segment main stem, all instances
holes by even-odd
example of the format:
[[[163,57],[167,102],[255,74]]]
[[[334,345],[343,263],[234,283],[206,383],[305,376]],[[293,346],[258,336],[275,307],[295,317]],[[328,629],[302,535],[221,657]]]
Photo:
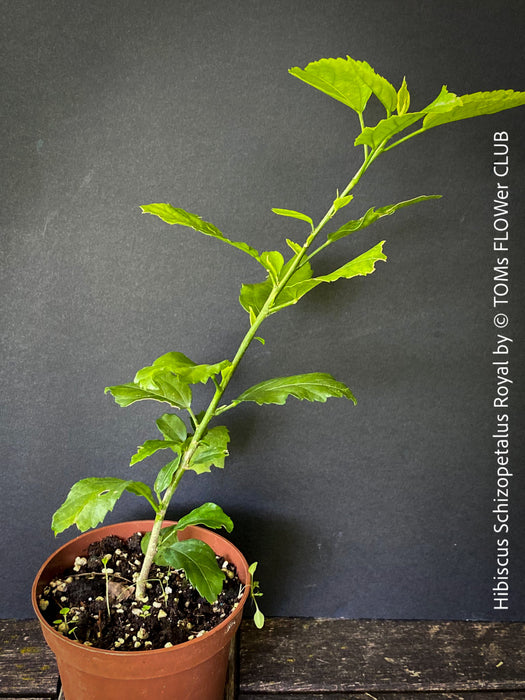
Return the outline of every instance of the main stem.
[[[231,364],[223,373],[222,381],[217,385],[216,390],[201,421],[196,426],[195,432],[187,449],[182,456],[181,461],[158,507],[148,546],[140,573],[136,583],[135,599],[141,602],[145,597],[145,587],[157,549],[159,537],[168,507],[184,473],[188,469],[190,462],[209,423],[215,415],[216,410],[223,395],[234,373],[261,325],[270,313],[273,303],[293,275],[300,266],[314,241],[329,220],[334,216],[336,210],[333,203],[324,216],[308,237],[301,249],[296,254],[290,267],[278,284],[274,286],[261,309],[242,340]],[[383,152],[383,143],[366,155],[363,163],[340,196],[347,196],[358,183],[364,173],[375,159]],[[325,246],[321,246],[313,254],[318,252]]]

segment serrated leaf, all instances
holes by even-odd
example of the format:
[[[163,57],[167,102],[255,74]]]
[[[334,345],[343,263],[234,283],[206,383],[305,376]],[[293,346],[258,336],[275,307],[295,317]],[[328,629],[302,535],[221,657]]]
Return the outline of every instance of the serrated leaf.
[[[346,206],[353,200],[354,196],[352,195],[346,195],[348,196],[339,197],[339,196],[333,201],[334,212],[336,212]]]
[[[272,280],[268,277],[264,282],[260,283],[242,285],[239,300],[244,309],[250,313],[251,322],[259,314],[274,286]],[[269,314],[296,301],[293,295],[290,297],[290,290],[293,285],[308,279],[312,277],[312,270],[309,262],[304,262],[296,271],[292,276],[285,287],[279,294]],[[292,258],[282,269],[281,277],[285,275],[293,261]]]
[[[441,195],[424,195],[394,204],[377,208],[371,207],[359,220],[352,220],[346,223],[335,232],[328,235],[327,239],[333,242],[364,228],[375,222],[378,218],[391,215],[400,209],[424,201],[441,198]]]
[[[375,271],[375,263],[379,260],[386,260],[386,256],[382,252],[383,241],[366,252],[329,274],[304,280],[297,283],[287,285],[284,290],[285,294],[278,296],[272,308],[272,314],[285,307],[296,303],[306,294],[320,284],[324,282],[332,282],[342,278],[348,279],[360,275],[366,275]]]
[[[233,522],[224,512],[221,507],[214,503],[208,502],[196,508],[179,520],[177,524],[178,531],[181,531],[189,526],[196,525],[201,525],[213,529],[217,529],[224,528],[229,534],[233,529]]]
[[[193,456],[187,469],[194,471],[198,474],[210,471],[212,466],[219,468],[224,468],[224,460],[228,453],[227,445],[229,441],[229,434],[226,426],[215,426],[209,430],[201,440]]]
[[[302,246],[299,244],[289,239],[285,239],[287,244],[295,254],[296,254],[302,251]]]
[[[131,458],[130,465],[131,466],[151,456],[160,450],[167,449],[174,449],[176,450],[180,443],[166,440],[146,440],[142,445],[138,446],[137,451]]]
[[[237,404],[246,401],[252,401],[259,405],[270,404],[283,405],[289,396],[302,400],[325,402],[329,397],[345,397],[356,403],[356,399],[346,385],[336,380],[329,373],[310,373],[307,374],[276,378],[264,381],[244,391],[233,403]]]
[[[450,109],[444,112],[434,110],[430,111],[430,107],[425,111],[429,111],[423,122],[423,128],[428,129],[440,125],[463,119],[495,113],[508,109],[520,106],[525,105],[525,92],[517,92],[510,90],[497,90],[499,91],[483,92],[464,95],[459,98],[462,104],[457,104]]]
[[[157,510],[157,505],[155,502],[153,494],[150,487],[146,484],[142,482],[138,481],[129,481],[125,488],[127,492],[146,498],[155,510]]]
[[[181,381],[188,384],[206,383],[210,377],[217,375],[226,368],[231,365],[230,361],[226,360],[213,364],[198,364],[180,352],[168,352],[155,360],[152,365],[143,368],[137,372],[134,381],[145,389],[155,388],[156,382],[156,377],[160,374],[170,372],[178,376]]]
[[[150,388],[146,389],[134,382],[121,385],[106,387],[105,393],[111,393],[117,404],[122,407],[126,407],[137,401],[146,400],[153,400],[161,402],[165,402],[176,408],[188,408],[191,404],[191,391],[189,386],[172,375],[166,373],[155,375],[155,381],[150,383]]]
[[[278,208],[272,208],[272,212],[278,215],[302,220],[308,223],[313,227],[313,220],[307,215],[297,211],[288,209]]]
[[[171,225],[177,224],[189,227],[206,235],[213,237],[238,249],[246,253],[257,260],[259,256],[258,251],[246,243],[233,241],[224,236],[220,230],[212,224],[203,220],[200,216],[175,207],[168,203],[153,203],[153,204],[141,206],[143,213],[148,213],[157,216],[166,223]]]
[[[175,406],[179,408],[188,409],[191,405],[192,395],[190,387],[183,381],[169,373],[160,373],[155,376],[153,383],[153,388],[156,384],[159,393]],[[155,393],[154,388],[152,393]]]
[[[187,431],[186,426],[180,417],[175,414],[164,413],[156,422],[157,427],[166,440],[179,443],[183,443],[187,436]]]
[[[288,283],[277,296],[269,311],[270,315],[288,306],[296,304],[303,296],[323,282],[331,282],[344,277],[348,279],[355,276],[369,274],[374,271],[375,261],[387,259],[382,250],[383,242],[329,274],[317,277],[312,277],[312,271],[309,263],[305,263],[290,279]],[[265,282],[252,285],[242,285],[240,301],[244,308],[248,307],[253,315],[259,313],[273,287],[271,282],[268,278]]]
[[[366,127],[354,141],[354,146],[365,145],[376,148],[380,145],[416,122],[424,116],[425,112],[416,112],[400,115],[394,115],[382,120],[374,127]]]
[[[314,278],[314,281],[325,282],[333,282],[341,278],[350,279],[356,276],[367,275],[375,271],[375,263],[378,261],[383,261],[387,259],[385,254],[383,253],[382,248],[384,240],[371,249],[332,272],[328,274]]]
[[[443,85],[439,94],[423,111],[425,113],[435,113],[448,112],[454,107],[462,105],[462,99],[454,93],[449,92],[446,85]]]
[[[242,284],[239,299],[240,305],[250,314],[250,325],[253,325],[259,313],[262,309],[269,295],[274,287],[272,279],[268,276],[264,282],[251,284]]]
[[[155,558],[155,563],[161,566],[170,566],[176,569],[182,569],[191,584],[198,592],[204,598],[211,604],[215,602],[222,590],[225,573],[219,567],[215,554],[210,546],[199,540],[189,539],[175,542],[169,547],[159,549]]]
[[[364,83],[352,59],[334,58],[324,58],[310,63],[303,69],[296,67],[289,69],[290,74],[348,106],[358,113],[363,113],[372,91],[370,87]]]
[[[112,511],[115,504],[125,490],[138,495],[145,497],[156,510],[156,505],[151,490],[146,484],[110,477],[98,478],[94,477],[81,480],[74,484],[62,506],[53,514],[52,527],[55,535],[75,524],[81,532],[95,527],[103,521],[108,512]]]
[[[180,454],[175,459],[166,464],[159,472],[155,481],[154,488],[155,492],[159,495],[167,488],[171,482],[173,476],[180,463]]]
[[[214,503],[208,502],[196,508],[186,515],[180,518],[176,525],[163,529],[163,536],[162,543],[168,545],[175,541],[176,533],[181,531],[190,526],[201,525],[213,529],[219,529],[224,528],[229,534],[233,529],[233,522],[224,512],[221,507]]]
[[[383,105],[389,115],[396,109],[397,99],[397,94],[395,89],[391,83],[383,77],[375,72],[375,70],[365,61],[360,61],[347,57],[347,60],[353,62],[356,72],[364,83],[368,86]]]
[[[282,255],[279,251],[264,251],[260,257],[260,261],[263,266],[269,272],[270,276],[275,283],[277,283],[279,278],[280,273],[284,264],[284,259]]]
[[[404,76],[402,84],[397,94],[397,107],[396,105],[398,115],[403,115],[408,111],[410,104],[410,95],[407,86],[406,79]]]
[[[162,528],[159,536],[158,549],[168,548],[178,541],[178,533],[190,526],[201,525],[213,529],[225,528],[230,533],[233,529],[233,522],[224,512],[221,507],[213,503],[205,503],[179,519],[175,525]],[[146,533],[141,541],[141,549],[145,553],[149,544],[150,533]]]

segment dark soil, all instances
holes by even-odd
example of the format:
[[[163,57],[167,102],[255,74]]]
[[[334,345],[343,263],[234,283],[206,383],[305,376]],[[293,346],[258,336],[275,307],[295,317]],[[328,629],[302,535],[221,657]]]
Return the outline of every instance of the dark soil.
[[[234,566],[222,558],[216,557],[226,576],[222,592],[215,604],[209,604],[190,584],[181,570],[152,566],[147,587],[148,601],[137,603],[134,597],[134,582],[142,565],[143,557],[140,544],[142,533],[137,533],[127,540],[112,536],[91,544],[86,557],[77,557],[74,566],[52,581],[45,589],[39,601],[39,606],[46,620],[65,636],[89,646],[120,651],[140,651],[162,648],[178,644],[202,635],[225,619],[237,605],[242,595],[243,585],[238,578]],[[106,566],[101,560],[111,554]]]

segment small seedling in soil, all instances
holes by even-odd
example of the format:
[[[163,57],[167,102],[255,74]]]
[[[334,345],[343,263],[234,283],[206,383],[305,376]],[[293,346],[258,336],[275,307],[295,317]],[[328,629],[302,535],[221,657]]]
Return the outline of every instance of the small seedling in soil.
[[[106,584],[106,601],[108,616],[109,618],[111,615],[109,596],[109,574],[114,573],[113,570],[108,568],[107,565],[110,559],[111,559],[111,555],[108,554],[102,558],[102,563],[103,565],[102,572],[105,576]]]
[[[253,578],[258,564],[259,563],[255,562],[249,566],[249,572],[251,576],[251,587],[250,594],[253,604],[255,608],[254,621],[255,625],[260,629],[264,626],[264,622],[265,620],[264,615],[259,608],[257,601],[257,598],[263,595],[260,589],[259,582]]]
[[[64,607],[60,609],[59,614],[62,615],[62,618],[53,621],[53,624],[57,626],[58,630],[62,632],[68,634],[69,630],[68,616],[70,612],[70,607]]]
[[[259,251],[247,242],[231,240],[212,224],[195,214],[167,203],[154,203],[141,206],[142,212],[158,217],[166,224],[187,227],[229,246],[238,254],[247,255],[265,279],[241,285],[239,302],[247,314],[247,328],[237,349],[226,358],[204,363],[194,361],[180,351],[167,352],[134,374],[128,382],[106,388],[121,408],[146,399],[171,408],[156,420],[157,434],[139,445],[129,464],[134,465],[162,450],[170,456],[151,484],[116,477],[84,478],[73,486],[64,504],[54,514],[52,528],[56,534],[75,524],[81,532],[99,525],[125,491],[144,498],[155,512],[153,530],[142,538],[143,562],[135,580],[135,598],[138,605],[147,600],[146,585],[153,567],[170,567],[183,572],[199,596],[212,607],[229,581],[211,549],[198,539],[179,540],[178,534],[191,524],[232,531],[233,523],[217,504],[208,502],[182,517],[175,526],[162,528],[167,511],[183,477],[190,471],[199,475],[211,471],[212,467],[222,469],[228,452],[229,433],[222,417],[244,402],[282,405],[291,397],[301,400],[324,402],[329,398],[344,398],[356,404],[351,388],[324,371],[268,379],[244,388],[235,386],[236,371],[254,339],[264,343],[259,330],[269,317],[295,304],[320,285],[374,273],[377,263],[387,260],[382,240],[347,262],[345,244],[347,238],[368,228],[381,218],[394,215],[402,209],[438,199],[439,195],[417,195],[399,202],[363,209],[359,192],[365,174],[379,158],[436,127],[472,117],[494,113],[525,104],[525,94],[506,89],[458,96],[443,85],[432,102],[413,110],[406,80],[397,88],[365,62],[349,58],[323,59],[289,71],[293,76],[340,102],[357,122],[356,155],[348,157],[350,175],[345,186],[333,190],[324,215],[316,221],[308,214],[285,208],[273,208],[273,213],[281,218],[298,220],[306,229],[300,243],[288,237],[281,250]],[[343,250],[337,266],[326,274],[315,273],[313,267],[328,248]],[[192,385],[204,384],[210,393],[202,406],[194,407]],[[366,123],[374,118],[367,109],[370,98],[376,98],[384,114],[377,123]],[[256,623],[263,623],[263,615],[256,607]],[[357,212],[350,220],[346,212],[356,206]],[[260,593],[256,584],[253,599]]]
[[[151,606],[149,605],[143,605],[141,609],[141,611],[142,617],[146,618],[147,617],[151,614],[150,609],[151,611]]]
[[[57,630],[66,635],[73,635],[77,638],[75,633],[77,628],[76,627],[70,628],[69,625],[68,616],[71,611],[69,607],[64,607],[60,609],[59,614],[62,615],[62,618],[53,621],[53,625],[57,626]]]

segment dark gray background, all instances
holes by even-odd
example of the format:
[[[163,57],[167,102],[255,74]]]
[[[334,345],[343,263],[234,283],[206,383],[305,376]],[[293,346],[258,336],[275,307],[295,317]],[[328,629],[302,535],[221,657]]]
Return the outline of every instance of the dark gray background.
[[[362,152],[351,145],[358,126],[353,112],[288,75],[287,68],[330,55],[365,59],[398,87],[406,74],[415,109],[433,100],[443,83],[458,94],[500,88],[525,89],[523,57],[524,2],[503,1],[354,0],[254,2],[21,0],[1,3],[3,40],[2,293],[4,302],[2,384],[2,617],[30,616],[29,588],[40,563],[74,531],[52,538],[49,519],[77,478],[107,475],[153,480],[160,459],[127,468],[136,445],[155,435],[156,406],[143,403],[121,410],[104,392],[104,386],[131,380],[135,371],[168,350],[180,350],[201,363],[232,356],[247,326],[247,316],[236,301],[241,282],[259,281],[259,267],[243,254],[190,230],[170,227],[140,213],[138,204],[167,201],[201,215],[233,239],[246,240],[260,250],[283,247],[284,237],[301,238],[305,224],[273,216],[271,207],[295,208],[319,218],[356,168]],[[422,194],[441,193],[444,199],[404,210],[341,244],[340,260],[330,252],[319,267],[324,273],[385,238],[389,261],[368,277],[324,286],[262,327],[266,345],[251,348],[230,394],[271,376],[326,370],[350,385],[360,403],[333,399],[324,405],[290,400],[287,407],[246,405],[226,416],[233,438],[226,470],[186,478],[171,511],[172,518],[206,499],[219,503],[237,522],[232,537],[251,561],[258,560],[266,614],[358,617],[524,619],[523,337],[524,109],[439,128],[380,159],[359,190],[353,209],[340,214],[339,223],[362,214],[368,206],[388,204]],[[491,588],[496,565],[492,505],[495,494],[494,411],[492,272],[493,131],[509,131],[511,142],[511,271],[512,403],[511,599],[508,613],[493,612]],[[118,505],[107,522],[150,515],[131,494]]]

